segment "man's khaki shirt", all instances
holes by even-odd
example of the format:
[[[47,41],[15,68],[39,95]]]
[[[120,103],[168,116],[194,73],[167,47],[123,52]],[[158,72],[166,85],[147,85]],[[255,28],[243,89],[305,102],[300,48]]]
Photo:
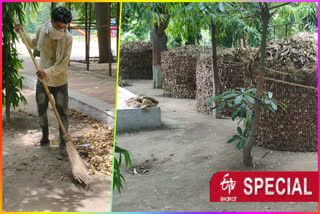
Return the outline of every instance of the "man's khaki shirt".
[[[54,40],[50,38],[48,34],[42,34],[44,40],[41,46],[40,55],[40,68],[46,72],[45,80],[48,86],[56,87],[64,85],[68,82],[68,78],[67,69],[70,58],[72,46],[72,37],[69,31],[67,29],[65,33],[65,38],[60,40]],[[31,38],[25,33],[26,38],[29,45],[32,49],[36,49],[40,33],[40,27],[36,33],[36,38]],[[58,43],[61,42],[60,46],[58,46],[62,49],[57,52]]]

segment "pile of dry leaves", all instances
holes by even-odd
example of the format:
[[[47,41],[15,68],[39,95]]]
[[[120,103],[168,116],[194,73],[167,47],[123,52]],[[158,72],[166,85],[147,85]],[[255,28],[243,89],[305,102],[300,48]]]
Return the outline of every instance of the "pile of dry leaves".
[[[83,159],[87,162],[89,166],[89,170],[91,174],[102,173],[111,176],[112,174],[113,151],[114,129],[92,118],[91,118],[84,114],[73,110],[69,110],[69,117],[75,119],[79,120],[89,126],[88,132],[81,134],[77,136],[72,136],[73,142],[76,146],[79,152]]]
[[[137,95],[137,96],[129,98],[130,99],[126,100],[126,105],[129,107],[136,108],[140,108],[148,111],[153,107],[157,106],[159,103],[160,102],[151,97],[141,95]]]

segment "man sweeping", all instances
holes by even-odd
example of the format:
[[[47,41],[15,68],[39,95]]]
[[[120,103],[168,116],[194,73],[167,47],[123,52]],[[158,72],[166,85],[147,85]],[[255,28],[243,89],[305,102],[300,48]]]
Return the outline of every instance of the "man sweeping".
[[[40,79],[44,79],[48,86],[50,92],[54,97],[56,106],[64,126],[68,130],[68,82],[67,69],[71,53],[72,43],[72,37],[70,33],[67,29],[68,24],[72,21],[72,13],[64,7],[57,7],[52,10],[51,15],[51,19],[42,25],[36,32],[35,38],[31,38],[24,32],[26,38],[28,43],[31,48],[40,51],[40,66],[41,70],[38,70],[36,74]],[[36,86],[36,100],[39,118],[39,123],[42,130],[42,138],[34,144],[38,147],[49,144],[49,134],[47,112],[49,100],[42,84],[38,79]],[[59,126],[59,141],[60,153],[65,159],[67,156],[66,148],[61,128]],[[18,32],[23,29],[22,25],[16,24],[14,29]]]

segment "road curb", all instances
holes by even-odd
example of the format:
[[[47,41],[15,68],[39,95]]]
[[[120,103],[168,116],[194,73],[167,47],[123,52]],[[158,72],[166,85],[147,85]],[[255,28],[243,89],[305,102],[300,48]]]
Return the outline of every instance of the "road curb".
[[[68,89],[69,97],[69,108],[71,108],[83,113],[87,114],[87,115],[96,119],[106,124],[111,127],[114,127],[115,111],[115,109],[113,105],[104,102],[94,98],[79,93],[73,90]],[[22,74],[23,78],[24,76],[23,84],[25,87],[36,90],[35,89],[36,85],[36,79],[26,74]]]

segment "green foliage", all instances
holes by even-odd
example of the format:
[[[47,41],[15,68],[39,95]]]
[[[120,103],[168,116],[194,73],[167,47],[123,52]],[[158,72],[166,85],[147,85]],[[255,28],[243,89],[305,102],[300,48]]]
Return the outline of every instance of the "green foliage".
[[[248,45],[254,47],[258,47],[261,41],[262,23],[260,18],[260,10],[259,3],[242,3],[196,2],[181,2],[179,3],[164,3],[167,11],[167,14],[158,13],[163,3],[123,3],[122,18],[122,42],[129,41],[148,40],[150,32],[154,24],[164,20],[169,20],[168,26],[166,32],[169,47],[175,47],[187,44],[200,44],[211,45],[208,35],[212,19],[216,25],[216,42],[218,46],[231,47],[235,47],[239,46],[239,40],[244,34]],[[317,20],[318,14],[317,7],[317,3],[308,3],[293,3],[274,9],[275,15],[271,18],[270,25],[280,25],[288,23],[298,22],[301,23],[299,30],[299,25],[288,25],[288,36],[292,35],[304,30],[310,31],[317,30]],[[276,39],[285,37],[285,26],[276,28]],[[269,27],[268,39],[274,39],[273,28]],[[269,3],[269,7],[276,6],[283,3]]]
[[[78,2],[80,3],[74,2],[71,4],[73,19],[85,19],[85,3],[83,2]],[[91,4],[91,22],[94,23],[95,23],[96,18],[95,13],[95,4],[90,2],[88,2],[88,12],[89,10],[89,4]],[[117,3],[111,3],[110,9],[111,15],[111,17],[116,17],[117,15]],[[69,3],[64,3],[64,6],[68,8],[69,8]],[[89,12],[88,15],[89,17]]]
[[[162,9],[168,10],[168,8],[174,3],[142,3],[123,3],[122,9],[121,34],[125,36],[121,36],[121,43],[129,41],[138,41],[136,40],[142,41],[150,39],[150,33],[155,24],[159,25],[160,23],[165,21],[169,19],[169,15],[162,12]]]
[[[199,8],[199,4],[191,3],[177,3],[171,5],[168,9],[170,16],[170,21],[166,33],[169,38],[169,46],[180,46],[184,44],[194,44],[202,39],[201,29],[208,29],[208,25],[205,22],[204,14],[198,14]]]
[[[115,156],[114,160],[114,164],[113,179],[113,188],[114,190],[115,186],[120,194],[123,187],[123,185],[122,185],[125,180],[122,174],[120,168],[122,163],[123,157],[121,156],[124,156],[125,163],[127,168],[131,169],[132,167],[131,157],[129,152],[127,150],[120,147],[116,145],[115,148],[115,153],[117,153],[119,154],[119,158],[118,160]]]
[[[37,10],[37,3],[16,3],[3,3],[3,42],[2,46],[3,50],[2,58],[3,62],[2,73],[2,101],[3,105],[10,109],[10,105],[14,108],[18,107],[20,102],[27,103],[26,98],[21,94],[22,86],[22,81],[23,79],[20,75],[19,69],[22,69],[22,60],[19,59],[15,44],[18,40],[17,34],[14,30],[14,25],[13,18],[15,15],[19,23],[24,23],[25,17],[24,10],[28,4],[32,10]]]
[[[28,33],[35,33],[36,30],[45,22],[50,18],[50,3],[38,3],[34,8],[32,4],[26,4],[25,8],[24,9],[24,14],[26,15],[26,19],[24,23],[24,30]]]
[[[318,27],[318,3],[314,2],[313,3],[309,2],[303,2],[299,3],[292,3],[284,6],[277,9],[276,14],[271,18],[270,23],[271,26],[276,26],[275,33],[273,28],[268,29],[272,38],[281,39],[285,38],[286,24],[287,26],[287,32],[288,36],[294,35],[302,31],[317,31]]]
[[[277,101],[273,99],[273,93],[269,91],[265,92],[263,96],[258,96],[256,88],[248,89],[243,88],[239,88],[236,90],[224,91],[221,95],[218,95],[207,100],[205,103],[209,104],[213,102],[217,104],[218,102],[220,103],[211,109],[221,109],[227,106],[233,109],[232,116],[233,121],[237,118],[239,118],[237,129],[237,134],[227,141],[227,143],[236,143],[236,149],[240,149],[243,148],[248,138],[250,131],[252,128],[252,122],[254,115],[253,107],[256,102],[260,102],[267,108],[271,111],[274,112],[278,110],[278,106],[286,112],[287,107],[283,102]],[[242,121],[244,130],[239,126]]]

